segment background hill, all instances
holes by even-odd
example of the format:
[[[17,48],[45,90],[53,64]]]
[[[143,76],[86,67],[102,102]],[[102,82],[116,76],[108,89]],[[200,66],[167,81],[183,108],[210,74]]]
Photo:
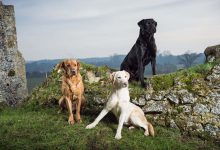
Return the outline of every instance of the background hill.
[[[77,59],[85,63],[92,64],[96,66],[101,66],[106,65],[110,67],[115,69],[119,69],[120,67],[120,65],[123,60],[125,56],[126,55],[118,55],[117,54],[107,57],[97,57],[91,58]],[[30,73],[33,72],[41,72],[39,73],[51,72],[51,71],[55,65],[56,64],[62,60],[63,59],[55,59],[51,60],[45,60],[31,61],[27,61],[26,66],[26,72]],[[178,68],[179,65],[180,67],[179,57],[181,57],[184,55],[169,55],[159,54],[157,57],[157,65],[161,67],[165,66],[166,65],[176,66]],[[200,53],[194,64],[195,65],[204,63],[204,61],[205,57],[203,53]],[[161,72],[159,67],[157,71]],[[150,71],[148,72],[147,70],[146,74],[150,73]]]
[[[47,78],[53,68],[56,64],[62,60],[63,59],[54,59],[52,60],[47,60],[31,61],[27,61],[26,66],[26,72],[28,83],[28,87],[29,93],[38,85]],[[157,59],[157,74],[168,73],[170,73],[179,70],[177,69],[181,69],[185,66],[181,63],[179,59],[184,57],[184,55],[179,55],[177,56],[169,54],[169,52],[167,52],[163,54],[158,54]],[[119,69],[120,65],[123,60],[125,56],[126,55],[120,55],[114,54],[114,55],[107,57],[99,57],[91,58],[77,59],[82,62],[94,65],[99,67],[100,66],[108,66],[111,68],[115,69]],[[194,65],[203,64],[205,58],[204,54],[200,53],[192,65],[193,66]],[[148,65],[145,70],[145,75],[148,76],[152,74],[151,71],[151,67],[152,66]]]

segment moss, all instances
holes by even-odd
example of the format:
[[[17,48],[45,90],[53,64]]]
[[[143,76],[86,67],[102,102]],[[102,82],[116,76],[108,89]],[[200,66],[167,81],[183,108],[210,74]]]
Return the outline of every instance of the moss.
[[[154,90],[157,91],[162,90],[166,90],[170,88],[174,85],[174,78],[175,74],[165,74],[167,75],[162,75],[154,76],[151,81],[151,83],[153,87]]]
[[[15,76],[15,70],[11,69],[10,71],[9,69],[8,76],[11,77]]]

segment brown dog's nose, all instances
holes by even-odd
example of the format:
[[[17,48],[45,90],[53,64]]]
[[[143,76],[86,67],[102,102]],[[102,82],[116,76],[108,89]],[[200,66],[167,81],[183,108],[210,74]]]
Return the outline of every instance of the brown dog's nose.
[[[72,75],[76,75],[76,70],[71,70]]]

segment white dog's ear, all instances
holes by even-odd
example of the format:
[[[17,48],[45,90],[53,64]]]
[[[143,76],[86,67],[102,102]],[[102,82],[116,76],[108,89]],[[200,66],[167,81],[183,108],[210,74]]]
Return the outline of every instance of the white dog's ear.
[[[127,76],[128,78],[129,79],[130,79],[130,75],[127,71],[123,70]]]
[[[112,83],[114,84],[115,80],[115,76],[116,72],[112,72],[114,73],[111,73],[109,78]]]

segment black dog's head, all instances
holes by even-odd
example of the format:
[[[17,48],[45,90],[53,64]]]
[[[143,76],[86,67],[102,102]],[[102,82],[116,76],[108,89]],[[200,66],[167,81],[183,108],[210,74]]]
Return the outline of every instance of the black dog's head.
[[[157,22],[152,19],[142,19],[142,20],[138,22],[138,24],[140,28],[142,33],[144,34],[148,33],[146,34],[154,34],[156,31]]]

